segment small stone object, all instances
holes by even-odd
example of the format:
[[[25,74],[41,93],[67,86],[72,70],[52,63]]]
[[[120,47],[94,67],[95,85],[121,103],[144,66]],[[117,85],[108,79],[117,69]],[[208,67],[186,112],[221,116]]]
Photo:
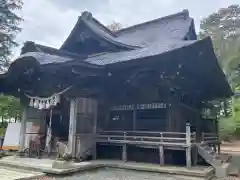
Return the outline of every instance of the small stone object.
[[[67,160],[69,158],[67,145],[60,141],[57,141],[56,145],[57,151],[57,159],[62,160]]]

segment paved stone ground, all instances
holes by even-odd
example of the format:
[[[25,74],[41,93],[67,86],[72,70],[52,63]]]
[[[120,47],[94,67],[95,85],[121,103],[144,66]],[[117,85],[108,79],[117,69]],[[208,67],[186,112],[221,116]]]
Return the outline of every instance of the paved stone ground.
[[[37,177],[45,175],[42,173],[27,171],[19,170],[10,168],[2,167],[0,167],[0,179],[3,180],[15,180],[23,178],[32,178],[37,176]]]
[[[164,174],[156,173],[151,173],[141,172],[126,170],[117,169],[109,168],[99,168],[101,169],[91,171],[74,174],[70,176],[58,177],[60,176],[51,177],[47,177],[45,178],[51,180],[49,179],[64,180],[81,180],[79,179],[88,180],[205,180],[201,178],[188,177],[184,176],[176,176]]]

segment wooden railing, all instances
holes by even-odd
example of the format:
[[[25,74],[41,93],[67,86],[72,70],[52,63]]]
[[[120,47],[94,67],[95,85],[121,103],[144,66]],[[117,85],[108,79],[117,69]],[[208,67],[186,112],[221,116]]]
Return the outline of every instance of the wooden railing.
[[[186,161],[187,167],[191,167],[191,149],[192,145],[196,143],[196,137],[195,133],[191,133],[190,128],[190,124],[186,123],[186,131],[184,132],[161,132],[139,131],[106,131],[98,132],[96,135],[96,142],[105,143],[117,144],[121,146],[122,146],[122,159],[123,161],[127,161],[127,145],[129,145],[152,146],[157,147],[159,150],[159,154],[160,164],[164,165],[164,148],[169,147],[174,147],[181,148],[185,149],[186,153]]]
[[[218,135],[215,133],[208,133],[202,132],[202,142],[205,143],[216,143],[220,141]]]
[[[144,145],[163,146],[172,146],[187,147],[191,146],[192,143],[195,143],[195,139],[196,139],[195,133],[179,132],[160,132],[140,131],[105,131],[101,132],[97,133],[96,141],[99,142],[107,143],[126,144]]]

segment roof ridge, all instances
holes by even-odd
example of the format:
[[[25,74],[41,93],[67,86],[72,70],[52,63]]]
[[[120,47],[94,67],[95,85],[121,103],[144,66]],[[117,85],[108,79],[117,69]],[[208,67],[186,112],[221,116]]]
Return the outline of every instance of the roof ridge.
[[[87,25],[90,29],[94,31],[95,30],[90,28],[92,27],[89,27],[88,23],[93,23],[95,24],[102,30],[110,36],[113,36],[111,37],[116,38],[116,34],[114,33],[105,26],[102,24],[91,15],[93,14],[87,11],[83,11],[85,12],[82,12],[81,16],[79,16],[77,22],[67,38],[64,42],[60,48],[62,50],[66,44],[69,39],[76,30],[78,27],[78,25],[82,22],[86,24],[84,25]],[[137,46],[136,47],[134,46],[128,45],[123,43],[115,42],[116,43],[120,45],[121,46],[126,46],[126,48],[136,48]]]
[[[104,31],[104,33],[108,34],[111,37],[109,38],[110,37],[99,35],[101,36],[108,41],[111,41],[109,42],[116,44],[114,45],[118,45],[124,47],[128,49],[130,48],[131,49],[139,48],[138,46],[128,45],[130,44],[125,44],[121,42],[117,42],[115,38],[116,38],[116,35],[112,32],[106,27],[94,18],[93,18],[91,13],[86,11],[84,12],[83,12],[81,16],[80,15],[79,20],[82,20],[94,33],[99,34],[96,30],[96,29],[91,27],[91,25],[88,25],[92,23],[93,23],[97,25],[98,28]],[[107,31],[105,30],[108,29]],[[112,38],[114,39],[111,39]]]
[[[81,18],[83,18],[85,20],[91,20],[102,28],[109,34],[113,36],[116,36],[116,34],[104,25],[94,17],[93,16],[91,12],[85,11],[84,11],[80,17]]]
[[[141,27],[146,25],[160,21],[167,20],[176,19],[174,18],[181,17],[187,18],[191,17],[189,15],[189,11],[186,9],[185,9],[180,12],[176,13],[166,16],[165,16],[155,19],[141,23],[137,24],[121,29],[120,30],[115,32],[117,34],[115,35],[120,35],[120,34],[125,32],[126,31],[131,30],[135,28]]]

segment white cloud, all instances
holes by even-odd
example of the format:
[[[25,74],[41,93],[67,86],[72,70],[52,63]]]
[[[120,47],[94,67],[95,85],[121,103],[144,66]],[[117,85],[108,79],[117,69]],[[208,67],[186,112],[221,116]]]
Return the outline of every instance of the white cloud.
[[[233,4],[239,4],[240,0],[213,0],[215,1],[207,0],[170,0],[166,1],[158,0],[25,0],[21,15],[24,19],[22,25],[23,29],[17,38],[17,41],[21,44],[26,41],[32,41],[54,47],[59,47],[68,35],[73,27],[82,11],[91,11],[95,17],[105,24],[108,24],[114,21],[120,22],[123,26],[127,26],[153,19],[170,14],[178,12],[184,9],[188,9],[191,15],[195,20],[196,25],[198,29],[201,18],[207,16],[218,9]],[[19,52],[19,50],[15,53]]]

